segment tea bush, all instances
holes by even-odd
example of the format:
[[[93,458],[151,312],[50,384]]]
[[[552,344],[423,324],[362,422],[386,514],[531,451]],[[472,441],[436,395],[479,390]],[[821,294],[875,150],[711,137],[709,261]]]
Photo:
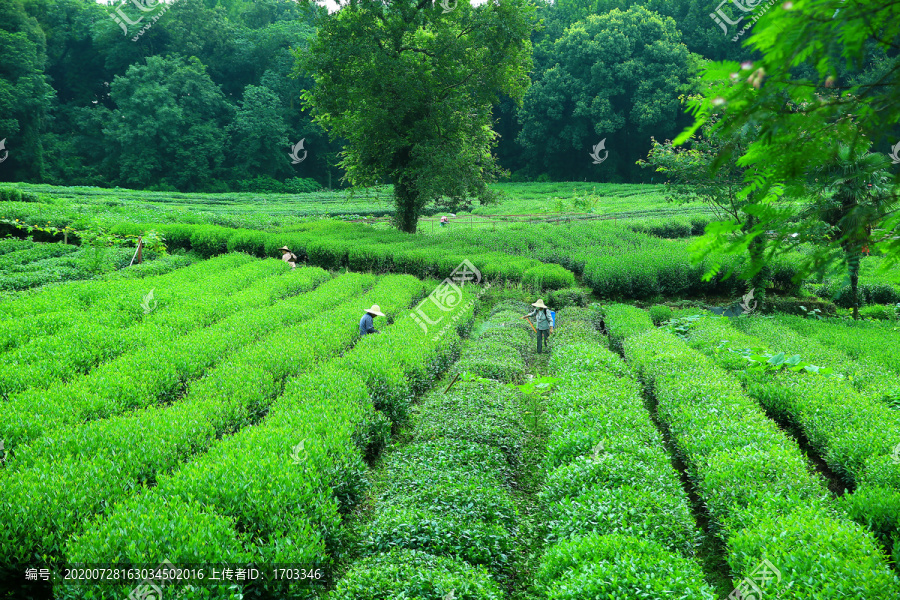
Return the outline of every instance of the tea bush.
[[[546,598],[580,598],[582,593],[594,598],[614,598],[664,590],[675,597],[713,599],[712,590],[705,584],[698,564],[690,560],[699,542],[699,533],[691,515],[688,499],[665,451],[662,440],[644,407],[639,385],[631,379],[631,370],[613,353],[597,343],[602,336],[592,329],[582,329],[583,336],[568,334],[551,357],[550,369],[564,380],[547,401],[549,434],[544,469],[548,474],[539,496],[543,520],[548,523],[547,548],[534,582]],[[562,331],[579,323],[578,314],[561,311]],[[632,560],[653,556],[654,567],[636,566]],[[603,573],[620,573],[611,581]]]
[[[339,595],[360,582],[380,582],[379,574],[371,572],[386,561],[403,557],[399,550],[416,550],[453,560],[452,564],[483,567],[495,578],[502,580],[515,555],[519,516],[508,490],[525,444],[525,427],[521,420],[520,393],[497,382],[459,381],[449,393],[439,389],[428,395],[414,410],[407,444],[391,449],[384,458],[384,467],[375,484],[373,513],[360,534],[360,553],[366,558],[353,566],[337,587]],[[518,345],[528,345],[531,338],[520,329],[522,304],[506,303],[490,315],[482,332],[471,341],[463,356],[472,351],[483,357],[482,372],[492,373],[505,364],[503,356],[493,355],[496,367],[486,365],[491,356],[481,350],[497,343],[497,337],[507,337],[507,349],[518,361],[522,361]],[[442,581],[440,571],[420,577],[431,586]]]
[[[258,280],[248,279],[248,275],[255,278],[274,277],[266,283],[277,297],[307,290],[328,278],[328,274],[320,269],[308,269],[289,276],[286,269],[254,262],[221,274],[212,264],[208,273],[200,269],[192,270],[158,281],[169,287],[146,302],[149,313],[124,322],[108,314],[99,318],[95,309],[86,314],[72,313],[67,327],[56,335],[37,338],[1,355],[4,359],[0,367],[0,393],[9,395],[34,387],[45,389],[55,383],[70,382],[99,365],[145,345],[149,340],[161,341],[212,324],[232,311],[259,306],[267,297],[256,292],[247,292]],[[141,309],[143,304],[137,296],[135,308]],[[112,322],[106,326],[102,321]]]
[[[873,397],[860,394],[849,380],[817,376],[806,373],[784,372],[774,376],[763,373],[744,376],[749,394],[771,413],[798,427],[832,470],[846,481],[848,486],[856,486],[860,498],[900,497],[900,466],[891,459],[900,436],[900,415],[880,399],[895,384],[894,380],[873,375],[863,390],[875,388],[879,390]],[[791,337],[789,331],[780,335],[776,325],[767,322],[752,327],[773,334],[762,339],[734,330],[718,320],[711,320],[700,327],[692,339],[692,344],[713,355],[711,340],[728,339],[730,344],[752,347],[764,346],[766,341],[783,336],[792,341],[794,350],[819,359],[832,354],[799,336]],[[895,515],[884,519],[879,501],[867,502],[855,499],[847,501],[860,524],[871,525],[890,549],[893,537],[900,534],[900,519]],[[864,371],[855,382],[866,382],[865,363],[841,363]],[[723,366],[734,369],[734,364],[722,361]]]
[[[225,356],[270,331],[279,324],[271,318],[271,310],[260,309],[253,314],[245,309],[267,306],[280,297],[295,293],[309,284],[304,278],[287,277],[284,265],[273,260],[256,262],[243,277],[259,278],[266,274],[284,276],[264,279],[261,286],[247,290],[247,294],[230,296],[225,300],[213,297],[204,299],[213,306],[210,326],[191,331],[189,327],[185,336],[173,337],[177,332],[163,326],[148,332],[147,341],[139,351],[128,352],[71,381],[59,380],[45,390],[31,389],[20,393],[10,399],[7,408],[8,417],[0,426],[0,436],[12,445],[32,440],[57,427],[120,414],[128,410],[172,401],[181,395],[189,382],[220,362]],[[194,328],[202,324],[187,315]],[[175,313],[176,318],[186,317]]]
[[[630,306],[622,304],[611,304],[603,307],[603,311],[609,331],[609,348],[622,354],[624,340],[628,337],[646,329],[652,328],[654,325],[650,315],[646,311]]]
[[[672,312],[669,307],[661,305],[655,305],[650,308],[648,312],[652,322],[655,326],[659,326],[664,322],[672,318]]]
[[[538,266],[526,270],[522,278],[522,284],[539,289],[560,290],[558,289],[570,288],[575,285],[575,277],[570,271],[558,265],[546,264]]]
[[[573,287],[569,287],[552,291],[549,295],[548,306],[559,309],[571,306],[585,307],[589,303],[591,291],[587,288]]]
[[[258,420],[278,394],[286,376],[309,368],[327,354],[325,346],[305,345],[295,354],[292,349],[320,328],[318,323],[308,323],[316,317],[329,318],[319,307],[327,299],[356,307],[356,297],[373,284],[372,276],[351,276],[326,283],[318,290],[278,304],[268,315],[275,325],[289,326],[293,323],[307,323],[277,333],[247,347],[190,386],[182,400],[169,407],[154,406],[122,416],[61,429],[26,446],[17,447],[14,459],[8,466],[11,481],[20,482],[12,488],[0,490],[4,501],[0,521],[23,523],[9,539],[10,546],[0,543],[0,555],[13,563],[29,550],[53,555],[61,551],[64,538],[83,526],[83,518],[122,498],[142,484],[152,483],[187,459],[210,448],[218,437],[238,431]],[[309,269],[306,278],[308,284],[316,283],[320,269]],[[50,467],[54,477],[35,476]],[[49,509],[42,499],[55,498]],[[353,337],[353,330],[344,339],[344,344]],[[60,515],[78,515],[82,518],[64,518]],[[82,490],[78,495],[67,492],[74,489]]]
[[[789,575],[772,588],[773,593],[788,588],[792,598],[820,598],[835,594],[849,578],[865,597],[889,597],[900,592],[900,583],[887,566],[873,536],[831,509],[829,495],[817,478],[811,476],[800,450],[743,392],[735,380],[712,364],[706,357],[663,330],[651,330],[629,337],[624,344],[626,357],[636,366],[643,381],[656,395],[660,420],[667,425],[696,491],[710,512],[712,529],[726,544],[729,562],[737,580],[751,573],[763,556],[775,558],[790,566]],[[830,549],[841,546],[839,554]]]
[[[397,598],[415,598],[423,600],[445,600],[450,597],[460,600],[502,600],[505,596],[500,588],[490,577],[486,571],[456,560],[435,556],[421,551],[395,549],[388,553],[369,557],[358,563],[348,575],[342,578],[332,596],[336,600],[391,600]]]
[[[546,600],[610,599],[638,597],[654,598],[663,597],[681,600],[711,600],[717,597],[711,588],[703,582],[703,574],[696,562],[673,553],[653,541],[617,534],[600,535],[590,534],[563,541],[547,553],[535,579]]]

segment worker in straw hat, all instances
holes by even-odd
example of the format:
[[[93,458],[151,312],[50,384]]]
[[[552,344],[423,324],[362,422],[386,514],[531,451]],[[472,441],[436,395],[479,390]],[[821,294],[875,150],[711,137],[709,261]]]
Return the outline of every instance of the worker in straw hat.
[[[381,333],[374,328],[374,316],[386,316],[380,311],[380,307],[376,304],[373,304],[371,308],[367,309],[366,312],[361,319],[359,325],[359,332],[361,336],[372,333]]]
[[[278,249],[282,252],[282,260],[290,264],[292,269],[296,268],[297,256],[291,252],[287,246],[282,246],[284,247]]]
[[[553,319],[549,308],[544,304],[541,298],[531,305],[536,309],[522,318],[535,317],[535,321],[534,325],[537,331],[537,353],[542,353],[543,343],[546,339],[546,343],[549,351],[549,336],[553,331]]]

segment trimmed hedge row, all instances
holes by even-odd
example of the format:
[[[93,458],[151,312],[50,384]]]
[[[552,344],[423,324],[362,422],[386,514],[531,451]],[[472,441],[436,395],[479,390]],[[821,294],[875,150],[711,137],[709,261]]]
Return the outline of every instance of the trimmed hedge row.
[[[115,559],[136,564],[163,560],[167,555],[172,562],[199,562],[191,558],[211,552],[203,546],[205,534],[189,529],[197,509],[221,520],[224,539],[237,541],[216,554],[217,562],[248,555],[256,562],[316,565],[327,570],[345,546],[341,512],[348,512],[363,493],[365,465],[361,456],[375,436],[386,437],[389,425],[375,410],[360,370],[338,357],[286,383],[283,394],[273,401],[264,420],[214,444],[209,451],[170,474],[160,475],[156,488],[129,499],[89,525],[83,535],[70,538],[66,553],[71,561],[92,562]],[[424,284],[408,276],[384,277],[373,290],[344,307],[317,316],[304,335],[286,335],[255,363],[255,369],[266,373],[272,360],[288,375],[313,367],[316,357],[333,354],[357,337],[357,316],[375,300],[392,319],[424,293]],[[420,350],[419,362],[427,365],[447,360],[458,343],[450,334],[437,343],[411,334],[418,325],[405,318],[379,335],[365,336],[349,354],[373,352],[364,348],[369,338],[389,338],[396,345],[403,335]],[[315,597],[315,589],[287,586],[269,591],[282,598]],[[148,505],[165,505],[164,516],[148,524],[139,518]],[[293,359],[301,353],[308,357],[295,368]]]
[[[79,282],[44,290],[2,303],[0,307],[0,350],[6,350],[38,337],[63,334],[64,329],[81,317],[89,317],[92,322],[108,326],[120,327],[158,318],[159,314],[166,314],[164,307],[184,302],[189,296],[189,284],[201,281],[209,277],[220,276],[258,261],[246,254],[233,253],[177,271],[134,280],[109,279],[105,281],[93,281]],[[158,308],[146,316],[141,306],[143,298],[152,288]]]
[[[445,278],[464,260],[470,260],[486,279],[519,282],[551,289],[571,287],[575,282],[574,276],[564,268],[528,257],[514,256],[488,248],[482,243],[464,243],[445,236],[413,236],[394,230],[376,230],[364,225],[330,220],[302,223],[288,232],[269,233],[256,230],[240,229],[209,225],[169,224],[164,223],[144,224],[123,223],[113,228],[115,234],[138,234],[152,229],[163,235],[169,248],[193,250],[206,257],[232,251],[246,252],[261,257],[278,255],[277,248],[286,245],[303,261],[328,269],[347,268],[354,271],[403,272],[422,278]]]
[[[553,599],[658,597],[713,600],[712,590],[704,583],[702,571],[692,557],[700,539],[687,497],[665,451],[662,439],[644,408],[640,389],[624,361],[602,345],[603,337],[593,327],[588,314],[579,315],[566,310],[560,312],[561,334],[550,363],[550,370],[565,381],[548,399],[549,435],[544,471],[548,473],[540,498],[549,532],[545,542],[549,545],[535,579],[542,596]]]
[[[149,343],[171,339],[211,324],[233,312],[260,306],[260,302],[267,302],[265,295],[258,295],[259,289],[270,288],[275,297],[296,293],[315,286],[329,278],[328,273],[320,269],[308,269],[296,278],[275,261],[254,261],[221,274],[214,269],[209,274],[193,270],[168,278],[159,295],[150,304],[151,312],[130,323],[106,325],[99,322],[95,311],[69,313],[69,326],[53,335],[36,338],[0,355],[0,395],[11,395],[30,388],[45,389],[53,384],[70,382],[101,364],[127,353],[140,352]],[[264,280],[278,278],[278,282]]]
[[[334,600],[353,600],[366,599],[391,600],[403,593],[406,597],[427,600],[445,600],[449,597],[460,600],[502,600],[507,597],[488,574],[464,562],[415,550],[395,549],[389,552],[368,557],[357,563],[352,571],[341,580],[339,589],[330,596]]]
[[[0,563],[9,564],[26,562],[35,555],[60,558],[66,539],[80,531],[88,517],[100,513],[196,454],[207,450],[219,438],[253,424],[279,394],[286,376],[312,367],[322,357],[335,352],[354,338],[351,330],[341,338],[329,332],[331,348],[322,343],[305,345],[296,355],[285,352],[293,340],[308,340],[321,330],[318,322],[307,323],[314,318],[328,319],[330,313],[320,311],[324,301],[346,307],[340,314],[359,307],[357,297],[374,284],[374,277],[355,275],[328,281],[312,291],[277,304],[266,312],[274,327],[288,326],[237,352],[201,379],[193,382],[182,400],[171,406],[152,406],[129,414],[80,425],[63,427],[29,445],[17,446],[14,459],[8,464],[8,484],[0,489],[0,519],[5,533],[0,534]],[[303,269],[297,275],[310,289],[328,275],[320,269]]]
[[[762,341],[764,346],[778,348],[785,351],[788,355],[799,354],[803,360],[817,365],[831,367],[837,372],[847,376],[847,383],[868,398],[881,400],[900,395],[900,384],[896,373],[867,353],[862,355],[858,354],[853,358],[843,350],[844,340],[837,341],[834,345],[829,346],[800,334],[795,330],[772,319],[739,319],[732,325],[739,330]],[[897,341],[885,336],[880,341],[880,348],[871,354],[887,351],[894,356],[900,347]],[[844,330],[845,336],[852,335],[851,331]]]
[[[360,551],[363,557],[338,584],[333,596],[341,600],[409,597],[438,600],[453,597],[477,600],[498,598],[501,588],[491,579],[502,581],[514,556],[519,514],[509,491],[524,443],[525,427],[520,415],[518,392],[495,382],[458,382],[448,394],[439,389],[429,395],[413,410],[409,443],[390,451],[374,487],[374,513],[361,533]],[[487,365],[488,356],[478,348],[490,348],[502,338],[520,362],[531,338],[521,327],[521,318],[522,303],[506,303],[496,309],[463,354],[482,356],[476,374],[495,374],[506,363],[500,360],[496,369]],[[398,562],[411,556],[439,567],[409,578],[385,577],[384,572],[403,573],[409,568]]]
[[[624,342],[625,354],[657,399],[659,419],[668,427],[691,480],[710,514],[712,530],[725,541],[728,561],[738,580],[748,577],[764,558],[770,561],[784,576],[780,582],[770,581],[765,593],[789,592],[793,599],[840,598],[850,596],[889,598],[900,594],[900,582],[886,565],[884,555],[869,533],[836,511],[820,481],[812,476],[798,447],[743,392],[736,380],[666,331],[652,330],[632,336]]]
[[[889,324],[841,320],[818,321],[789,316],[778,316],[777,322],[785,325],[809,338],[814,339],[823,345],[836,348],[845,353],[856,361],[874,361],[886,367],[896,374],[900,375],[900,354],[897,350],[897,337],[894,324]]]
[[[76,252],[80,249],[76,246],[61,244],[35,244],[29,248],[10,252],[0,255],[0,271],[7,272],[12,272],[17,269],[38,261],[59,257]]]
[[[611,304],[603,306],[603,312],[609,333],[609,348],[620,354],[624,352],[623,342],[626,338],[647,329],[655,327],[650,315],[645,311],[632,306],[621,304]]]
[[[37,244],[29,239],[8,238],[10,239],[0,239],[0,256],[13,252],[30,249],[34,247]]]
[[[774,376],[742,374],[749,394],[771,413],[788,421],[802,430],[813,447],[834,472],[856,487],[856,493],[843,496],[842,503],[856,521],[871,528],[887,547],[897,553],[900,547],[900,465],[893,459],[894,449],[900,445],[900,415],[881,401],[861,394],[847,381],[789,372]],[[733,359],[715,351],[715,345],[722,339],[748,347],[765,347],[765,340],[740,332],[718,319],[700,321],[691,338],[691,345],[712,356],[726,368],[740,368]],[[806,350],[815,348],[819,345],[811,341],[807,348],[793,340],[795,344],[789,349],[806,357]],[[774,326],[768,323],[751,328],[772,330]],[[837,369],[850,365],[844,363],[832,365]],[[810,357],[824,355],[813,350]]]
[[[900,302],[900,287],[887,282],[863,282],[858,285],[858,294],[860,306],[876,304],[895,304]],[[826,282],[814,288],[815,295],[830,300],[836,305],[843,308],[849,308],[853,306],[852,291],[850,286],[842,279],[826,280]]]
[[[196,315],[192,310],[174,311],[162,320],[182,321],[180,328],[160,323],[143,331],[146,340],[142,346],[67,382],[59,381],[44,389],[30,389],[20,393],[6,403],[4,420],[0,425],[0,439],[6,440],[7,448],[35,439],[60,426],[113,416],[134,409],[175,400],[182,394],[191,380],[198,378],[233,352],[273,330],[280,323],[272,318],[272,305],[276,300],[310,288],[311,283],[305,278],[291,277],[281,261],[257,261],[243,272],[244,277],[262,281],[243,292],[224,297],[210,297],[198,302],[213,305],[205,322],[195,323]],[[319,269],[314,278],[317,284],[329,276]],[[178,329],[188,330],[186,335],[176,336]],[[210,325],[192,331],[198,325]]]
[[[479,341],[468,345],[464,350],[460,359],[453,368],[452,375],[468,372],[478,376],[496,380],[506,383],[524,383],[528,362],[532,354],[532,346],[533,332],[527,322],[521,318],[533,309],[524,302],[507,301],[494,309],[489,318],[475,335]]]

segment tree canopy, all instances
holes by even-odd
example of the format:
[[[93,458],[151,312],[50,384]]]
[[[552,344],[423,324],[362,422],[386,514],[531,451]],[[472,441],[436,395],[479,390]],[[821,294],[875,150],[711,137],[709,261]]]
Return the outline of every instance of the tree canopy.
[[[303,95],[317,123],[347,140],[341,163],[351,184],[364,187],[389,178],[394,183],[397,226],[404,231],[414,232],[422,208],[444,196],[461,201],[470,195],[489,203],[494,197],[485,184],[499,173],[491,151],[496,136],[491,127],[491,109],[501,94],[519,100],[527,89],[531,58],[530,33],[534,26],[533,9],[522,0],[493,1],[476,8],[461,3],[450,13],[426,0],[382,2],[357,0],[322,22],[307,51],[297,52],[301,68],[313,75],[316,84]]]

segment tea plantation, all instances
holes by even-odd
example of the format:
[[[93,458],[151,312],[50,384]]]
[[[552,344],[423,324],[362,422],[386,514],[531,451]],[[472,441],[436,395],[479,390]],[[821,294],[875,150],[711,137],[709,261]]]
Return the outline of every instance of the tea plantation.
[[[848,321],[840,272],[798,282],[789,256],[771,270],[765,305],[730,319],[707,310],[744,296],[746,283],[724,272],[743,266],[725,254],[694,263],[689,247],[694,230],[679,219],[526,223],[410,235],[372,225],[295,217],[277,227],[247,219],[223,222],[139,209],[125,219],[41,192],[32,198],[0,202],[6,239],[0,240],[0,598],[356,599],[491,600],[792,598],[805,599],[900,598],[900,347],[894,306],[900,299],[895,272],[878,272],[879,256],[862,261],[863,320]],[[536,332],[524,317],[539,296],[556,312],[549,354],[536,354]],[[373,303],[380,306],[376,335],[359,336],[359,319]],[[285,244],[299,257],[296,269],[274,258]],[[141,262],[133,261],[138,236],[147,241]],[[462,264],[471,270],[469,279],[452,279]]]

